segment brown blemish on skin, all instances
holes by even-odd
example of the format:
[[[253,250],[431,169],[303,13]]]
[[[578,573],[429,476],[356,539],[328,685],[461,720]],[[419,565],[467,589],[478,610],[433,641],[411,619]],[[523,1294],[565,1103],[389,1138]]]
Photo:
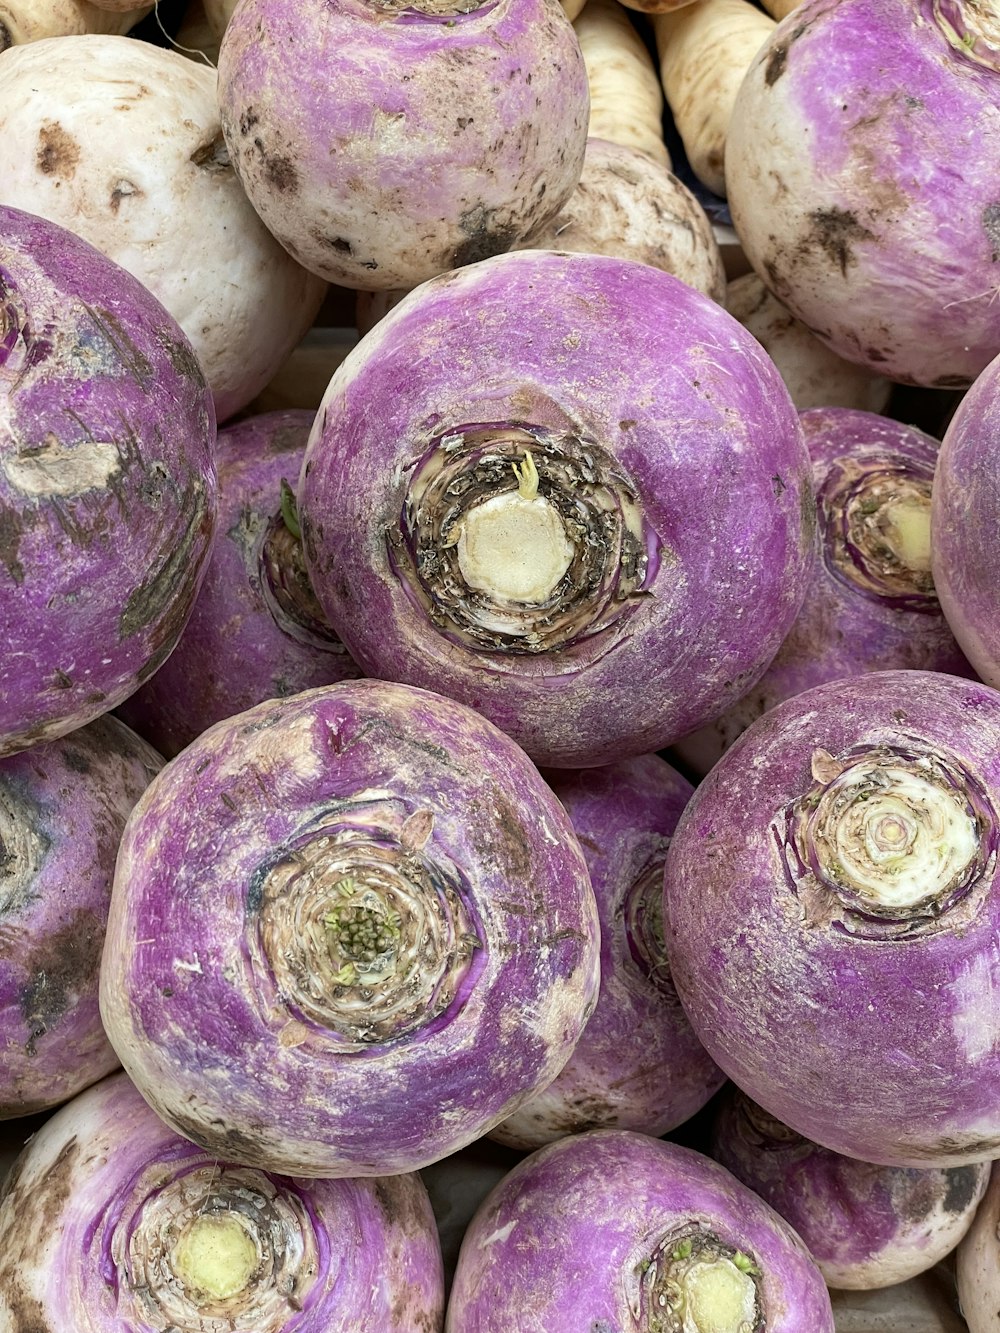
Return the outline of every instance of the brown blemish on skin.
[[[263,169],[266,179],[271,186],[282,194],[293,194],[299,191],[299,180],[297,171],[290,159],[283,157],[273,157],[269,156],[264,158]]]
[[[69,180],[73,176],[81,156],[80,146],[72,136],[60,125],[51,121],[46,121],[39,130],[39,146],[36,156],[36,165],[43,174]]]
[[[981,1169],[971,1165],[948,1169],[946,1173],[947,1186],[943,1201],[944,1211],[951,1213],[963,1213],[971,1204],[981,1178]]]
[[[785,71],[788,53],[788,44],[783,42],[776,45],[770,52],[766,61],[764,71],[765,84],[769,87],[773,86]]]
[[[24,569],[19,559],[20,543],[27,526],[25,519],[17,509],[9,506],[0,506],[0,561],[15,584],[20,585],[24,583]]]
[[[81,909],[73,913],[59,930],[35,943],[27,958],[28,983],[21,989],[18,999],[21,1015],[30,1033],[26,1048],[27,1054],[34,1055],[36,1041],[53,1029],[79,996],[95,989],[105,931],[104,923],[93,912]]]
[[[983,209],[981,221],[984,230],[991,246],[991,258],[992,262],[1000,261],[1000,203],[990,203]]]
[[[110,198],[110,209],[116,216],[120,209],[122,200],[143,193],[134,183],[121,178],[113,187]]]
[[[855,260],[853,244],[860,241],[874,239],[874,234],[858,220],[855,214],[849,210],[834,208],[813,210],[809,215],[810,231],[800,249],[807,253],[819,247],[836,263],[845,277],[850,266]]]
[[[474,845],[481,856],[494,860],[502,873],[516,882],[526,882],[532,870],[530,840],[516,812],[502,795],[495,788],[485,800],[476,802],[473,808],[476,824],[473,835]]]
[[[500,222],[498,210],[478,205],[462,214],[458,223],[466,238],[456,247],[452,261],[453,267],[458,268],[508,251],[518,238],[518,229],[509,222]]]

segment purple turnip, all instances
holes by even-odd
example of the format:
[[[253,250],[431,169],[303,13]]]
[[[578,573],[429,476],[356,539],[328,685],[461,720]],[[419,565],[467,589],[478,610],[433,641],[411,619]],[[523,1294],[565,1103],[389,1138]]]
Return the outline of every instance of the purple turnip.
[[[121,36],[58,37],[10,51],[0,66],[0,202],[46,217],[79,234],[140,279],[161,300],[189,337],[213,392],[218,420],[224,420],[252,400],[311,324],[326,291],[325,284],[293,261],[274,240],[250,205],[230,164],[220,126],[215,69],[171,51]]]
[[[932,487],[940,442],[917,429],[865,411],[817,407],[801,414],[813,471],[822,552],[798,617],[771,664],[752,690],[717,720],[676,745],[676,752],[697,772],[704,773],[751,722],[779,702],[826,681],[877,670],[918,669],[968,676],[973,674],[943,614],[931,574],[931,529]]]
[[[778,299],[838,354],[899,382],[940,387],[965,387],[1000,350],[1000,305],[997,301],[997,262],[1000,257],[1000,206],[992,163],[1000,156],[1000,11],[993,0],[808,0],[776,28],[755,58],[740,88],[727,137],[725,182],[734,224],[750,263]]]
[[[775,1119],[731,1084],[721,1102],[712,1127],[710,1154],[778,1212],[803,1239],[830,1287],[857,1289],[888,1287],[928,1270],[954,1250],[970,1226],[989,1179],[990,1163],[927,1169],[878,1166],[840,1155],[811,1142]]]
[[[624,1329],[663,1333],[834,1333],[829,1295],[817,1268],[793,1230],[767,1205],[720,1166],[688,1148],[629,1131],[597,1130],[563,1139],[538,1150],[510,1171],[481,1205],[464,1236],[448,1307],[446,1333],[617,1333]]]
[[[509,739],[471,710],[426,691],[363,679],[259,705],[209,729],[167,765],[132,813],[119,852],[101,979],[101,1009],[112,1045],[145,1097],[175,1130],[229,1159],[304,1176],[382,1175],[422,1167],[483,1135],[557,1075],[593,1009],[599,977],[599,925],[585,860],[568,818],[533,766]]]
[[[0,1329],[68,1333],[223,1333],[437,1333],[444,1311],[442,1260],[427,1192],[416,1173],[363,1180],[290,1180],[270,1170],[235,1166],[177,1136],[157,1118],[123,1073],[90,1088],[50,1118],[29,1143],[9,1176],[0,1203]]]
[[[677,990],[697,1034],[725,1073],[773,1116],[824,1147],[876,1164],[920,1167],[964,1165],[1000,1156],[1000,958],[996,946],[1000,907],[996,854],[1000,837],[1000,694],[978,682],[926,671],[890,671],[818,686],[771,710],[744,732],[694,792],[668,850],[665,875],[668,954]]]
[[[357,676],[361,673],[328,623],[308,583],[287,478],[297,479],[314,413],[303,411],[276,412],[243,420],[219,432],[216,456],[219,485],[218,533],[192,614],[175,651],[153,677],[121,706],[120,716],[170,758],[213,723],[263,701]]]
[[[586,856],[601,923],[601,985],[596,1006],[567,1064],[551,1084],[492,1132],[492,1138],[520,1149],[534,1148],[568,1134],[595,1128],[635,1129],[656,1136],[669,1132],[701,1109],[725,1079],[692,1032],[671,981],[665,948],[662,903],[663,865],[669,839],[693,788],[660,757],[649,755],[596,769],[548,773],[548,781],[569,815]]]
[[[579,179],[587,132],[589,100],[585,65],[571,24],[556,0],[492,0],[478,5],[456,0],[242,0],[221,38],[218,92],[226,144],[249,198],[272,233],[309,270],[352,289],[410,288],[431,276],[506,250],[556,214]]]
[[[64,737],[0,759],[0,1048],[0,1118],[21,1116],[58,1104],[117,1067],[118,1061],[104,1034],[98,1007],[98,977],[117,849],[128,814],[163,760],[116,719],[106,716]]]
[[[1000,1308],[1000,1163],[993,1162],[988,1187],[971,1227],[962,1240],[956,1252],[956,1279],[961,1308],[971,1333],[994,1333]]]
[[[960,401],[942,440],[934,483],[932,565],[935,587],[952,631],[979,675],[991,685],[1000,689],[1000,567],[997,560],[997,533],[1000,529],[1000,414],[1000,356],[994,360]]]
[[[368,334],[335,372],[313,428],[298,495],[307,565],[319,601],[366,674],[434,688],[474,707],[515,738],[538,764],[583,768],[657,750],[720,712],[749,688],[778,648],[802,601],[813,555],[814,513],[808,463],[797,414],[773,364],[753,338],[718,305],[672,276],[643,264],[596,255],[520,250],[432,280],[411,293]]]
[[[192,348],[172,318],[139,282],[78,237],[40,218],[0,206],[0,644],[0,756],[66,733],[116,706],[163,662],[177,641],[195,597],[213,531],[216,500],[213,403]]]

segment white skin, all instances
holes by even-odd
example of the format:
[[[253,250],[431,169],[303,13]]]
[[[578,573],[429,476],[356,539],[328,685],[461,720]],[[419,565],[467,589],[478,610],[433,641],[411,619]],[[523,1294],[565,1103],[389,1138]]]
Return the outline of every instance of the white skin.
[[[137,6],[134,0],[119,0],[114,5],[100,6],[84,0],[0,0],[0,51],[9,46],[22,45],[49,37],[89,33],[124,34],[151,10],[152,4]]]
[[[245,405],[266,382],[314,320],[326,286],[303,270],[271,237],[249,204],[226,156],[217,109],[215,70],[178,54],[122,37],[76,36],[35,43],[6,53],[0,72],[0,202],[49,218],[84,238],[135,275],[160,299],[192,341],[213,391],[220,421]]]
[[[637,149],[669,169],[670,159],[662,135],[663,94],[653,61],[641,37],[618,0],[587,0],[574,25],[587,70],[591,101],[588,135]]]

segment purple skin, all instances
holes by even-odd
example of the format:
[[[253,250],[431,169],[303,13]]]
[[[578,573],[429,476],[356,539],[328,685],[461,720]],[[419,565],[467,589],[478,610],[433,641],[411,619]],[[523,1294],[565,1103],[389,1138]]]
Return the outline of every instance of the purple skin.
[[[161,664],[177,641],[197,591],[214,526],[216,481],[214,468],[215,416],[210,393],[190,345],[177,324],[139,282],[82,240],[48,221],[0,206],[0,637],[0,756],[64,734],[115,707]]]
[[[415,1173],[370,1180],[291,1180],[269,1170],[249,1170],[222,1161],[178,1136],[160,1122],[123,1073],[92,1087],[51,1117],[32,1140],[10,1175],[0,1205],[0,1326],[10,1329],[111,1333],[236,1330],[240,1333],[288,1333],[305,1329],[337,1333],[439,1333],[444,1305],[442,1259],[427,1191]],[[201,1286],[184,1249],[194,1234],[227,1227],[253,1249],[232,1291],[211,1293]]]
[[[547,774],[548,781],[568,812],[587,859],[601,922],[601,984],[597,1005],[567,1064],[551,1084],[490,1134],[498,1142],[528,1150],[569,1134],[597,1128],[635,1129],[656,1137],[668,1133],[703,1107],[725,1079],[694,1035],[669,976],[661,912],[663,865],[670,837],[693,788],[659,756],[648,755],[598,769]]]
[[[790,628],[805,593],[814,547],[810,472],[797,414],[778,372],[758,343],[723,309],[676,278],[648,266],[604,256],[522,250],[425,283],[389,312],[335,372],[313,428],[298,494],[307,564],[316,594],[363,671],[448,693],[486,715],[545,767],[587,767],[657,750],[722,712],[757,680]],[[564,574],[527,596],[469,578],[461,545],[488,506],[517,503],[528,456],[540,478],[532,505],[547,514],[573,554]]]
[[[1000,303],[996,301],[1000,229],[1000,198],[992,165],[1000,155],[1000,125],[994,112],[1000,93],[1000,23],[995,4],[960,0],[807,0],[779,26],[755,57],[736,101],[726,142],[726,184],[733,221],[748,259],[775,296],[839,355],[896,381],[945,388],[968,386],[1000,349]]]
[[[378,1175],[420,1168],[480,1137],[557,1075],[594,1007],[599,979],[599,924],[583,853],[564,810],[521,751],[485,720],[453,701],[404,686],[362,679],[259,705],[210,729],[169,764],[130,818],[120,850],[101,979],[102,1014],[113,1046],[145,1097],[171,1126],[221,1157],[304,1176]]]
[[[0,1069],[0,1119],[21,1116],[59,1104],[118,1066],[118,1059],[105,1037],[98,1008],[98,976],[118,844],[129,812],[162,764],[161,758],[118,720],[105,716],[67,736],[0,759],[0,1041],[5,1054]]]
[[[585,1333],[682,1333],[691,1326],[672,1316],[670,1278],[685,1272],[684,1241],[694,1242],[692,1260],[712,1238],[722,1259],[749,1261],[757,1310],[732,1333],[834,1333],[829,1296],[818,1269],[791,1228],[771,1209],[718,1164],[688,1148],[629,1131],[595,1130],[550,1144],[523,1160],[494,1188],[470,1223],[460,1253],[446,1319],[446,1333]]]
[[[802,1237],[830,1287],[863,1290],[890,1286],[929,1270],[955,1248],[969,1227],[989,1180],[990,1163],[927,1169],[876,1166],[820,1148],[771,1117],[731,1084],[719,1107],[712,1131],[710,1155],[774,1208]]]
[[[233,165],[265,225],[302,265],[326,279],[355,290],[410,288],[435,275],[507,250],[556,215],[580,179],[589,119],[589,89],[583,57],[571,24],[557,0],[492,0],[473,8],[457,0],[244,0],[230,20],[219,51],[220,118]]]
[[[1000,961],[996,951],[1000,898],[995,882],[1000,825],[1000,695],[982,684],[932,672],[883,672],[818,686],[766,713],[741,736],[695,791],[670,845],[665,872],[668,951],[677,990],[696,1032],[724,1072],[768,1112],[816,1143],[867,1162],[903,1166],[955,1166],[1000,1157]]]
[[[200,592],[178,646],[157,673],[119,708],[119,715],[170,759],[212,724],[263,701],[358,676],[362,674],[318,607],[305,573],[300,544],[282,517],[281,482],[296,482],[314,413],[289,409],[246,419],[220,430],[216,454],[219,488],[217,535]]]
[[[983,681],[1000,689],[1000,621],[997,590],[1000,579],[997,558],[996,534],[1000,528],[1000,461],[996,444],[1000,435],[1000,356],[982,374],[961,401],[945,433],[938,460],[932,508],[934,581],[943,610],[957,639]]]
[[[891,523],[893,505],[903,501],[916,511],[928,537],[932,484],[940,442],[914,428],[866,411],[841,408],[815,408],[800,414],[813,467],[822,552],[799,616],[771,664],[752,691],[711,724],[679,742],[675,752],[697,773],[704,774],[744,729],[767,710],[817,684],[872,671],[898,669],[930,670],[964,676],[974,675],[944,616],[931,579],[929,540],[917,555]]]

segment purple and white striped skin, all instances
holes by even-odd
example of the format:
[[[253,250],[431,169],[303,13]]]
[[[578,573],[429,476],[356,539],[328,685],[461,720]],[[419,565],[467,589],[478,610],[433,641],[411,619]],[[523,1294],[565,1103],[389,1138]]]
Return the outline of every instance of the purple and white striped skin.
[[[31,1141],[12,1171],[0,1201],[0,1328],[6,1333],[134,1333],[306,1333],[439,1333],[444,1305],[442,1259],[427,1191],[415,1172],[380,1179],[306,1180],[228,1163],[176,1135],[158,1119],[123,1073],[94,1085],[51,1117]]]
[[[335,371],[313,429],[297,496],[307,565],[319,601],[366,674],[439,689],[485,714],[545,767],[587,767],[657,750],[723,711],[760,676],[798,613],[815,551],[809,463],[797,414],[775,367],[757,342],[721,307],[669,274],[635,262],[594,255],[519,250],[426,282],[387,314]]]
[[[559,1073],[592,1010],[599,982],[599,925],[585,860],[566,813],[522,752],[490,723],[455,702],[409,687],[362,679],[265,703],[211,728],[168,764],[134,811],[121,842],[102,970],[101,1007],[108,1035],[127,1071],[166,1123],[221,1157],[302,1176],[380,1175],[420,1168],[485,1134]]]
[[[954,1250],[970,1226],[989,1179],[990,1163],[927,1169],[877,1166],[838,1154],[814,1144],[769,1115],[731,1084],[720,1104],[712,1129],[709,1153],[785,1218],[807,1245],[829,1287],[861,1290],[892,1286],[928,1270]]]
[[[216,481],[212,453],[216,431],[211,397],[189,342],[164,309],[140,283],[82,240],[50,222],[0,206],[0,644],[0,756],[64,734],[115,707],[157,668],[175,645],[197,592],[214,526]]]
[[[732,217],[746,256],[776,297],[838,354],[896,381],[945,388],[969,385],[1000,349],[1000,304],[996,300],[1000,234],[1000,202],[993,165],[1000,155],[1000,124],[994,112],[1000,95],[1000,7],[995,0],[807,0],[779,25],[752,62],[737,98],[726,141],[726,186]]]
[[[210,725],[265,700],[359,676],[361,672],[328,623],[311,590],[302,557],[301,543],[289,527],[282,512],[282,481],[297,481],[314,413],[288,409],[248,418],[220,430],[216,452],[219,492],[217,531],[203,582],[186,627],[174,652],[156,674],[120,707],[119,715],[170,759]]]
[[[778,653],[752,691],[714,722],[676,745],[676,753],[698,773],[704,774],[746,726],[779,702],[827,681],[877,670],[912,669],[967,676],[974,675],[942,613],[931,574],[931,521],[932,485],[940,442],[917,429],[866,411],[840,408],[815,408],[800,414],[813,467],[821,551],[802,609]]]
[[[223,131],[231,158],[252,203],[271,232],[302,265],[330,281],[357,290],[408,289],[434,275],[505,251],[557,214],[580,178],[589,119],[589,89],[584,61],[571,24],[557,0],[490,0],[474,7],[458,0],[240,0],[220,43],[219,96]]]
[[[532,1149],[568,1134],[598,1128],[634,1129],[655,1136],[666,1134],[703,1107],[725,1079],[695,1036],[677,998],[667,963],[662,914],[663,865],[670,836],[692,791],[691,784],[655,754],[597,768],[544,774],[570,817],[586,856],[601,922],[601,984],[597,1004],[566,1065],[553,1082],[490,1133],[493,1139],[519,1149]]]
[[[801,1240],[773,1210],[714,1161],[677,1144],[624,1130],[594,1130],[546,1145],[515,1166],[480,1206],[463,1240],[447,1310],[446,1333],[652,1333],[766,1333],[834,1333],[830,1299],[823,1279]]]
[[[0,1119],[21,1116],[61,1103],[118,1066],[118,1059],[105,1037],[98,1006],[98,977],[118,845],[130,811],[162,764],[161,757],[114,717],[103,717],[67,736],[0,759],[0,1046]]]
[[[960,402],[944,434],[935,475],[932,511],[933,542],[932,563],[935,584],[947,622],[982,680],[1000,689],[1000,563],[997,559],[996,535],[1000,524],[1000,356],[980,376]]]
[[[957,1248],[955,1259],[956,1279],[961,1308],[970,1333],[995,1333],[997,1325],[997,1312],[1000,1308],[1000,1166],[995,1161],[992,1166],[987,1189],[972,1224]]]
[[[677,990],[697,1034],[727,1075],[771,1114],[818,1144],[864,1161],[896,1166],[956,1166],[1000,1157],[1000,961],[996,949],[1000,902],[996,863],[1000,832],[1000,694],[978,682],[931,672],[895,670],[824,684],[781,704],[749,727],[696,789],[668,849],[665,874],[668,953]]]

